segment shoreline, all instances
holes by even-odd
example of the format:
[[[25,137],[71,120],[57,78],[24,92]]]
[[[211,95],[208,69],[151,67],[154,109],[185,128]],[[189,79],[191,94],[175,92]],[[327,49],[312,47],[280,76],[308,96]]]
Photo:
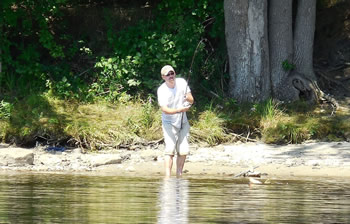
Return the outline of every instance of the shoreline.
[[[262,143],[240,143],[210,147],[191,146],[191,152],[185,163],[183,177],[238,178],[237,175],[248,170],[260,173],[262,179],[278,178],[289,179],[308,177],[350,177],[350,142],[309,142],[295,145],[270,145]],[[30,149],[14,148],[7,145],[1,145],[0,153],[8,153],[2,156],[0,169],[1,173],[6,172],[33,172],[78,173],[98,175],[131,176],[164,176],[163,155],[163,144],[153,148],[147,147],[133,151],[127,150],[102,151],[97,153],[82,153],[82,149],[75,149],[62,152],[46,152],[43,147]],[[13,164],[8,161],[17,161],[10,157],[8,152],[17,150],[32,155],[32,164]],[[175,174],[176,164],[175,160],[171,174]],[[8,164],[3,163],[7,159]]]
[[[184,177],[188,176],[193,177],[205,176],[216,177],[235,177],[242,172],[253,171],[261,174],[261,178],[283,178],[290,179],[308,177],[350,177],[350,142],[316,142],[293,145],[287,145],[283,146],[275,145],[269,145],[261,143],[246,143],[216,146],[212,148],[200,147],[192,152],[188,157],[184,167]],[[123,164],[117,165],[118,171],[113,167],[104,167],[96,171],[101,172],[107,172],[111,174],[143,176],[152,175],[163,175],[163,160],[157,161],[144,161],[138,164],[132,161],[128,161]],[[174,160],[173,170],[172,175],[174,176],[176,163]]]

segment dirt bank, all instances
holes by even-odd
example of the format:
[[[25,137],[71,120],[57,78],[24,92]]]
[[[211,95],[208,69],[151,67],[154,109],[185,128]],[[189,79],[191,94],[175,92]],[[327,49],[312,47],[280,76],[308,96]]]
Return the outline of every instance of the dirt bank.
[[[350,142],[310,142],[308,143],[293,145],[269,145],[261,143],[240,143],[228,145],[222,145],[214,147],[204,147],[192,146],[191,153],[188,157],[185,167],[185,176],[201,176],[205,175],[216,176],[235,176],[241,173],[249,170],[266,175],[270,178],[277,177],[289,178],[307,176],[350,177]],[[153,175],[163,175],[163,144],[155,148],[146,148],[135,151],[125,150],[119,150],[107,151],[96,153],[82,153],[80,149],[65,150],[64,152],[58,151],[48,151],[43,147],[27,149],[28,153],[33,156],[32,164],[23,164],[5,163],[4,160],[10,160],[8,155],[2,157],[2,166],[0,166],[0,170],[5,171],[66,172],[92,172],[97,174],[120,175],[146,176]],[[0,152],[14,151],[12,147],[2,145]],[[11,161],[15,161],[12,157]]]

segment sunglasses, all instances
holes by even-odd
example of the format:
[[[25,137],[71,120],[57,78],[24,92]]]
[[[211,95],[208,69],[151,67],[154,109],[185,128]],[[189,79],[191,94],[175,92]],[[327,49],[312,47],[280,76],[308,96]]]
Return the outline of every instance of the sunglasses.
[[[166,75],[164,76],[168,77],[172,75],[176,75],[175,74],[174,72],[170,72]]]

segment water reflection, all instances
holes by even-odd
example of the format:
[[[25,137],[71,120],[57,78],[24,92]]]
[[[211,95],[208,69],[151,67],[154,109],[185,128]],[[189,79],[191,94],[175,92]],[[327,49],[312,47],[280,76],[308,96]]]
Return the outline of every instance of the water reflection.
[[[157,219],[157,203],[158,185],[157,187],[158,179],[123,178],[110,176],[92,176],[44,174],[17,174],[13,175],[0,175],[0,223],[94,223],[155,223]]]
[[[159,194],[159,208],[160,206],[158,217],[158,223],[164,224],[169,223],[188,223],[188,202],[189,194],[188,196],[189,181],[185,179],[179,178],[164,178]]]
[[[0,181],[0,219],[1,223],[51,223],[79,221],[83,223],[88,221],[88,210],[82,206],[72,207],[71,204],[79,204],[81,205],[86,203],[86,198],[76,194],[76,192],[81,192],[82,187],[85,189],[82,184],[81,178],[77,176],[72,178],[72,179],[66,176],[46,175],[10,175],[8,176],[1,176]]]
[[[66,174],[22,174],[18,173],[13,175],[5,174],[0,174],[0,223],[128,223],[289,223],[350,223],[350,179],[292,180],[271,180],[270,184],[254,185],[249,187],[247,179],[240,179],[224,178],[218,179],[190,178],[186,179],[154,177],[143,178],[133,177],[99,176],[70,175]]]

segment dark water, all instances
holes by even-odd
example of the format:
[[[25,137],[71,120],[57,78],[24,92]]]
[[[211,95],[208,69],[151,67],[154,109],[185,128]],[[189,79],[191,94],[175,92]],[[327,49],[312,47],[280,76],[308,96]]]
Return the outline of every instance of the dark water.
[[[350,223],[350,179],[274,180],[269,184],[249,186],[247,179],[188,177],[180,179],[175,178],[165,179],[161,177],[146,178],[58,174],[7,174],[1,173],[0,178],[0,223]]]

